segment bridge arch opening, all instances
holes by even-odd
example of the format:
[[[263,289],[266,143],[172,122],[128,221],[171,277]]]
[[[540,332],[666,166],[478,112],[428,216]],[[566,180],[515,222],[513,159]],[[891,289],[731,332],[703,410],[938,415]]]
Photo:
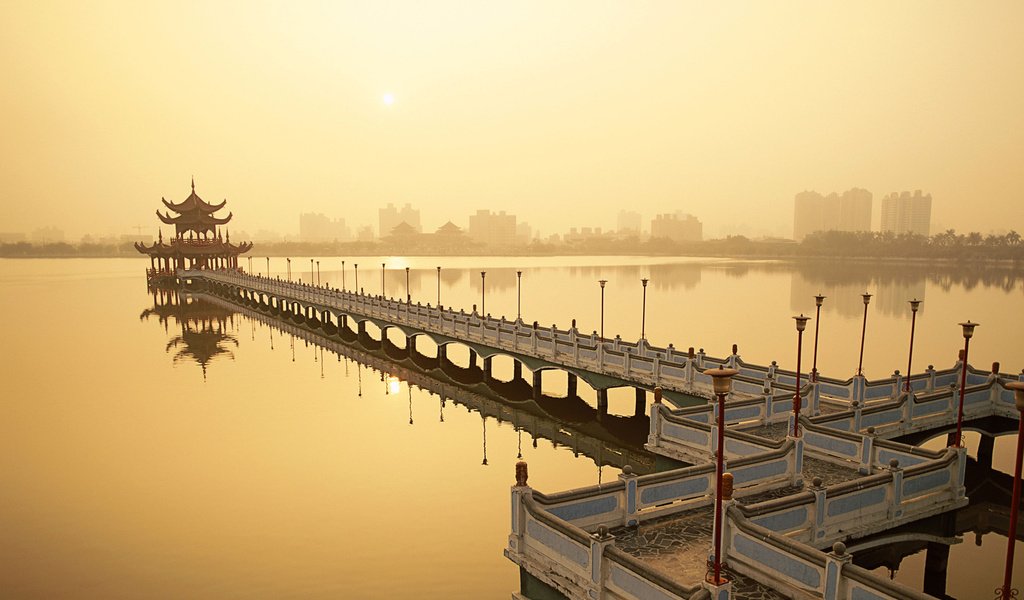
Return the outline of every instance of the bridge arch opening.
[[[515,379],[516,371],[515,365],[519,361],[507,354],[499,353],[491,356],[490,361],[491,370],[490,375],[493,380],[502,383],[507,383],[511,382]],[[520,371],[520,378],[522,376]]]
[[[414,336],[410,336],[410,340],[415,339],[414,343],[416,352],[421,355],[427,358],[437,358],[438,345],[437,344],[430,335],[423,334],[419,334]]]
[[[467,369],[473,366],[479,366],[479,357],[476,356],[476,352],[466,345],[458,342],[450,342],[445,345],[445,352],[448,362],[459,368]]]
[[[389,327],[385,332],[386,339],[397,348],[403,350],[408,348],[408,339],[404,332],[396,327]]]
[[[376,324],[369,320],[363,321],[365,325],[365,333],[371,340],[376,341],[382,341],[382,336],[384,332]]]
[[[643,414],[649,414],[649,405],[653,400],[653,392],[643,390],[642,400],[637,400],[642,397],[638,394],[638,389],[631,386],[621,386],[607,389],[608,402],[607,411],[608,414],[628,417],[641,414],[638,409],[643,408]]]

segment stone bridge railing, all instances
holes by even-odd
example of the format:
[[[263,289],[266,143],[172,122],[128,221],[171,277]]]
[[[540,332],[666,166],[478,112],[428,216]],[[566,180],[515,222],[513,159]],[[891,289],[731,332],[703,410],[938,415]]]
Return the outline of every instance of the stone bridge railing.
[[[864,536],[966,505],[964,474],[967,453],[961,447],[928,454],[927,460],[904,467],[895,462],[883,472],[824,488],[816,480],[806,491],[747,506],[729,501],[724,529],[724,558],[729,567],[799,597],[806,594],[827,598],[850,598],[854,589],[870,590],[885,598],[919,598],[918,593],[847,565],[850,557],[831,556],[817,550],[842,540]],[[523,477],[512,489],[512,532],[504,555],[570,598],[600,597],[601,592],[612,592],[623,598],[688,598],[701,590],[701,581],[675,581],[615,548],[614,537],[607,534],[608,527],[641,524],[645,521],[707,505],[713,501],[715,465],[707,464],[642,477],[626,472],[615,483],[546,495],[528,488]],[[771,480],[772,462],[794,449],[794,440],[786,440],[787,449],[773,456],[763,455],[730,462],[728,472],[742,473],[744,466],[761,465],[761,481],[770,485],[787,484],[780,478]],[[738,497],[764,486],[740,474],[736,479]]]
[[[563,330],[554,325],[547,327],[471,313],[404,302],[395,300],[255,276],[219,271],[190,271],[180,273],[183,278],[204,279],[269,295],[282,300],[302,303],[322,311],[373,318],[387,324],[492,348],[512,354],[532,357],[556,366],[610,376],[632,384],[649,387],[658,386],[688,394],[694,393],[708,395],[702,383],[698,381],[695,359],[676,352],[672,346],[657,349],[643,341],[633,344],[619,339],[601,339],[595,334],[581,335],[575,327]]]
[[[614,547],[614,538],[605,533],[608,528],[638,525],[650,520],[709,505],[714,501],[715,467],[712,463],[640,476],[625,469],[616,482],[547,495],[523,485],[512,487],[512,532],[505,552],[506,556],[570,598],[599,597],[587,595],[603,589],[625,599],[670,598],[689,598],[702,588],[700,584],[674,582],[649,566]],[[734,477],[736,494],[741,497],[790,485],[799,475],[799,447],[787,439],[777,450],[729,462],[729,468]]]
[[[872,426],[874,435],[887,438],[894,438],[918,432],[947,427],[956,423],[959,406],[959,390],[951,385],[931,392],[901,394],[897,399],[865,405],[854,402],[848,410],[816,417],[812,420],[819,426],[842,431],[860,432]],[[964,395],[964,421],[993,416],[1000,416],[1017,420],[1018,414],[1014,404],[1013,392],[1005,387],[1005,380],[997,374],[990,374],[984,378],[969,376]]]
[[[231,270],[193,270],[178,272],[181,279],[203,279],[341,314],[353,314],[458,340],[476,343],[510,353],[533,357],[557,366],[607,375],[643,387],[661,386],[665,389],[710,398],[710,377],[703,373],[707,369],[727,366],[739,369],[740,373],[734,380],[734,390],[739,397],[764,395],[766,388],[783,397],[794,389],[796,373],[778,368],[776,364],[761,366],[744,362],[736,351],[724,358],[709,357],[703,350],[681,351],[671,344],[664,348],[651,345],[644,340],[632,343],[619,338],[601,338],[596,332],[582,335],[575,326],[562,329],[499,318],[415,303],[241,273]],[[895,397],[902,386],[902,376],[872,381],[858,375],[844,381],[821,376],[816,393],[822,397],[849,402],[855,400],[862,402]],[[942,371],[930,370],[912,377],[912,389],[929,391],[944,386],[956,379],[957,367]],[[970,383],[977,383],[987,375],[971,369]]]
[[[896,399],[864,405],[854,400],[848,409],[832,413],[814,415],[816,383],[803,388],[802,409],[812,417],[800,416],[806,452],[819,458],[868,472],[885,467],[894,457],[904,465],[919,461],[911,447],[885,440],[918,432],[946,428],[956,423],[959,404],[959,391],[949,386],[929,393],[903,393]],[[717,447],[718,426],[713,419],[715,404],[673,410],[656,402],[652,407],[648,442],[645,446],[648,450],[681,461],[693,463],[711,460]],[[766,397],[726,402],[727,433],[725,444],[727,456],[747,456],[772,448],[772,442],[765,438],[744,433],[740,428],[780,420],[768,418],[774,407],[784,406],[788,429],[792,429],[792,398]],[[964,421],[994,416],[1018,419],[1012,391],[1005,388],[1003,379],[989,373],[984,382],[967,386],[964,402]]]
[[[633,525],[708,504],[712,501],[715,476],[715,464],[706,464],[639,476],[625,470],[616,482],[546,495],[536,491],[533,498],[550,513],[579,527],[591,530],[599,526],[612,527]],[[741,497],[791,485],[801,477],[798,470],[799,454],[798,444],[788,440],[779,444],[778,448],[758,455],[730,461],[727,468],[733,473],[736,495]]]
[[[795,597],[850,598],[925,598],[929,597],[875,576],[850,564],[851,557],[837,544],[829,555],[816,549],[841,541],[864,536],[966,505],[964,485],[965,449],[947,447],[940,458],[906,467],[893,466],[886,472],[827,487],[812,486],[805,492],[748,506],[733,505],[728,508],[724,532],[725,559],[731,568],[763,582],[770,582],[783,592]]]
[[[614,546],[614,538],[604,533],[604,528],[592,534],[573,524],[552,514],[537,503],[530,488],[523,485],[512,488],[512,530],[507,547],[504,551],[505,556],[534,576],[570,599],[588,599],[605,597],[608,592],[624,600],[645,600],[653,598],[664,600],[688,600],[703,589],[698,585],[688,585],[673,580]]]
[[[854,376],[844,381],[822,375],[818,377],[816,394],[825,399],[849,403],[856,400],[863,404],[875,401],[897,398],[905,390],[905,377],[897,369],[891,377],[875,380],[869,380],[862,376]],[[789,390],[791,398],[796,382],[796,372],[778,368],[774,362],[766,367],[747,363],[739,359],[730,358],[731,367],[740,370],[737,380],[744,378],[751,381],[768,381],[774,387]],[[948,369],[936,370],[931,364],[923,373],[912,375],[910,389],[917,392],[930,392],[960,381],[961,366],[958,362]],[[993,372],[983,371],[968,366],[968,384],[983,383]],[[801,383],[808,383],[808,373],[802,373]],[[997,375],[998,364],[993,365]]]
[[[655,453],[688,463],[698,463],[713,460],[717,447],[719,428],[715,422],[707,423],[711,412],[702,407],[694,407],[691,412],[681,415],[673,411],[663,404],[655,402],[651,405],[650,432],[646,448]],[[782,442],[727,428],[724,445],[727,457],[747,457],[779,448]],[[697,418],[688,418],[691,414]]]

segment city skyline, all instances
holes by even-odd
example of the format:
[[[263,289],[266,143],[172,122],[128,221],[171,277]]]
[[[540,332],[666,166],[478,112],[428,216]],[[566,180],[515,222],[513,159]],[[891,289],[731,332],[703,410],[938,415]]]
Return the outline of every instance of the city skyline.
[[[75,236],[88,231],[127,231],[146,220],[154,198],[176,195],[191,175],[214,202],[226,198],[246,216],[239,226],[250,231],[279,228],[280,206],[344,217],[349,223],[373,223],[376,206],[409,202],[432,214],[480,208],[516,213],[543,235],[568,229],[582,206],[600,217],[584,225],[611,229],[624,206],[651,215],[682,210],[704,219],[707,238],[731,231],[783,235],[789,228],[792,193],[802,189],[929,190],[935,199],[931,218],[938,227],[983,231],[1024,220],[1024,208],[1015,196],[1024,178],[1014,166],[1022,159],[1024,83],[1000,74],[1024,72],[1024,44],[1013,28],[1024,16],[1020,3],[994,3],[982,12],[962,4],[900,3],[706,6],[680,3],[637,7],[578,3],[467,8],[456,4],[312,5],[285,11],[259,5],[241,13],[222,5],[193,5],[171,10],[155,5],[14,3],[0,7],[3,88],[0,97],[9,129],[0,144],[7,197],[0,215],[6,229],[26,231],[49,223]],[[908,43],[907,31],[928,32]]]

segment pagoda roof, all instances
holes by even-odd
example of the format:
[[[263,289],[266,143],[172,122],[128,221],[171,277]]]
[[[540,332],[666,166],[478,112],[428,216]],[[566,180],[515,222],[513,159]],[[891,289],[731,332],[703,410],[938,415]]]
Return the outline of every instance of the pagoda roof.
[[[390,236],[405,236],[414,235],[418,233],[415,228],[408,224],[407,222],[403,221],[391,229]]]
[[[253,245],[250,241],[237,244],[215,238],[211,239],[190,240],[184,239],[172,239],[170,243],[159,241],[148,246],[138,242],[134,243],[136,250],[143,254],[159,256],[211,256],[227,254],[231,255],[245,253],[252,249]]]
[[[443,225],[438,229],[436,233],[441,234],[460,234],[464,233],[462,229],[449,220]]]
[[[197,211],[202,213],[209,214],[221,209],[226,205],[226,199],[218,204],[211,204],[205,201],[196,194],[194,180],[193,178],[191,191],[190,195],[183,201],[179,203],[173,203],[168,201],[162,197],[161,200],[166,207],[171,210],[178,213],[183,213]]]
[[[216,217],[209,213],[203,212],[200,210],[194,210],[180,214],[176,216],[171,216],[170,213],[162,214],[157,209],[156,213],[162,222],[170,225],[174,225],[179,228],[198,228],[195,230],[212,230],[215,226],[227,224],[232,217],[232,212],[222,218]]]

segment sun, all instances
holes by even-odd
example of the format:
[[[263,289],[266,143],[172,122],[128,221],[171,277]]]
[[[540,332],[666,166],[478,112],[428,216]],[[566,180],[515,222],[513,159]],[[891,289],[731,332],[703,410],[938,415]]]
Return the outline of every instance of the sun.
[[[395,98],[392,93],[388,92],[383,95],[382,100],[385,105],[390,106],[395,102]]]

